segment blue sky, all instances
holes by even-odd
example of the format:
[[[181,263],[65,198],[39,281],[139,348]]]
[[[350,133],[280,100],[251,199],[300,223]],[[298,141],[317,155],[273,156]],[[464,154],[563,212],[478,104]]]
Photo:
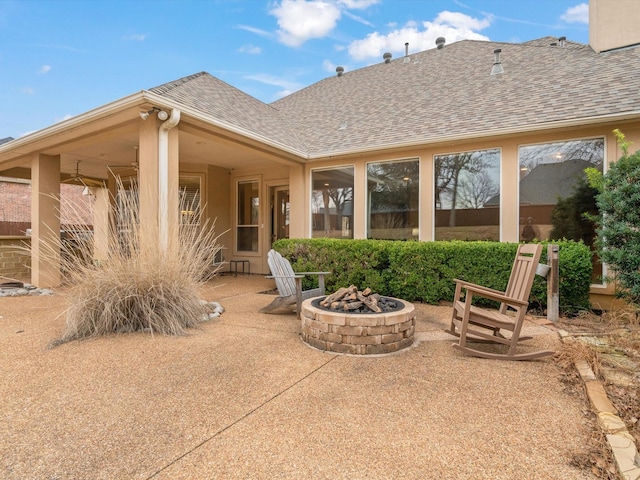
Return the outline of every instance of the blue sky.
[[[348,71],[382,61],[382,53],[389,51],[396,58],[404,54],[406,41],[411,53],[435,47],[435,37],[444,36],[448,43],[463,39],[520,42],[546,36],[566,36],[569,41],[588,43],[588,0],[149,0],[0,0],[0,137],[19,137],[141,90],[150,88],[201,71],[206,71],[239,89],[267,103],[334,74],[337,65]]]

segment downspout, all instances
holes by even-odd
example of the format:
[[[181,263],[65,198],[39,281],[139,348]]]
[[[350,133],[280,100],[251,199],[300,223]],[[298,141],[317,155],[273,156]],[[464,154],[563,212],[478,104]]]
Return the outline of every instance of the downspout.
[[[169,163],[169,148],[168,139],[169,131],[179,123],[180,119],[180,111],[176,109],[172,109],[170,118],[160,125],[159,129],[158,144],[158,214],[159,236],[160,251],[165,254],[168,253],[169,237],[168,212],[166,211],[168,203],[168,185]]]

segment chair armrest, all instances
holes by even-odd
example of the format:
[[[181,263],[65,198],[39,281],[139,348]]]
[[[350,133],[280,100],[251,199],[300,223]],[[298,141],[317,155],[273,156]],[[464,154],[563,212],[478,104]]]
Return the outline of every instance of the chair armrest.
[[[277,276],[271,275],[267,275],[265,278],[273,279],[278,278],[304,278],[304,275],[296,274],[292,276],[279,275]]]
[[[328,275],[332,273],[333,272],[295,272],[296,274],[307,275]]]
[[[454,279],[457,285],[463,288],[472,288],[478,291],[483,291],[489,294],[498,295],[504,295],[505,293],[501,291],[484,286],[475,284],[462,280]]]
[[[490,300],[494,300],[500,302],[513,306],[527,306],[530,302],[520,300],[510,297],[506,296],[503,292],[499,292],[485,287],[479,287],[472,284],[468,284],[464,287],[467,291],[467,295],[471,294],[473,296],[479,296]]]

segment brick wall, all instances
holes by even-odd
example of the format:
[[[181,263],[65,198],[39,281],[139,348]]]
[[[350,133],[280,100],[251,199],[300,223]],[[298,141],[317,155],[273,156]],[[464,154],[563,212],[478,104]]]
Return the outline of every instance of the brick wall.
[[[0,235],[15,235],[20,234],[30,227],[31,217],[31,185],[29,181],[16,179],[15,181],[0,181]],[[61,224],[66,225],[92,224],[92,205],[95,197],[82,195],[83,186],[61,184]],[[22,231],[17,232],[16,228]]]

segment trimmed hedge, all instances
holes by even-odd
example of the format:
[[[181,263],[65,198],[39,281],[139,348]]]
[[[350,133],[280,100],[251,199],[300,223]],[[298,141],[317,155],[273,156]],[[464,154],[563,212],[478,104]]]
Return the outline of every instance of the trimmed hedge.
[[[295,271],[329,271],[333,273],[325,278],[328,293],[353,284],[360,288],[369,287],[383,295],[432,304],[452,300],[455,288],[454,277],[500,290],[504,290],[508,281],[518,244],[497,242],[439,241],[428,242],[377,240],[309,239],[287,239],[275,242],[273,247],[290,261]],[[588,247],[581,242],[564,240],[552,242],[559,245],[559,267],[560,281],[559,290],[560,308],[563,313],[572,313],[589,308],[589,292],[592,272],[591,253]],[[530,298],[531,306],[546,307],[546,282],[536,275]],[[304,289],[317,286],[317,279],[310,277],[304,279]],[[546,263],[546,242],[541,261]]]

